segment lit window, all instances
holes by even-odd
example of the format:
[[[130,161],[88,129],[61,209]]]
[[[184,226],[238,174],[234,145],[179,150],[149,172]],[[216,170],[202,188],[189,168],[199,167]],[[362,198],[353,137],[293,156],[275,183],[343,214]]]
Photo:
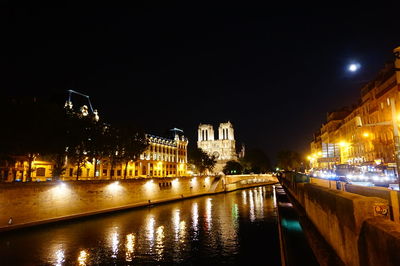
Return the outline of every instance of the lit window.
[[[45,174],[45,168],[41,167],[39,168],[37,168],[36,171],[36,176],[43,176],[44,178]]]

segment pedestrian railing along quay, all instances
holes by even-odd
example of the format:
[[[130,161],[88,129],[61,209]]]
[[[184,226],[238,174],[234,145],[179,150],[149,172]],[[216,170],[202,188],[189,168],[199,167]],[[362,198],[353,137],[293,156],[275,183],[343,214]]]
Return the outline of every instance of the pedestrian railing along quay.
[[[395,204],[395,200],[390,201],[394,194],[378,188],[369,187],[368,189],[338,181],[315,179],[307,175],[291,172],[285,172],[278,179],[289,195],[292,202],[307,218],[319,234],[338,256],[344,265],[400,265],[400,224],[393,221],[396,217],[390,204]],[[314,253],[320,265],[332,265],[332,263],[325,259],[316,247]],[[308,239],[309,243],[314,239]],[[316,246],[310,243],[311,247]]]

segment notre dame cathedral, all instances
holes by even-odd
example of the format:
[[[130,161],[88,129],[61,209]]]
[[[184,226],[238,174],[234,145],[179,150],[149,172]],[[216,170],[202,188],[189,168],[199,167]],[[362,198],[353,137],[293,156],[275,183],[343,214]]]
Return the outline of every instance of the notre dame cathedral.
[[[198,137],[197,146],[210,155],[214,155],[217,160],[217,163],[213,171],[216,173],[220,173],[225,165],[227,161],[234,160],[238,160],[238,155],[236,152],[236,144],[234,136],[234,130],[232,125],[229,121],[225,123],[220,123],[218,130],[218,139],[215,139],[215,136],[213,126],[209,124],[200,124],[198,128]],[[241,153],[245,153],[243,149]]]

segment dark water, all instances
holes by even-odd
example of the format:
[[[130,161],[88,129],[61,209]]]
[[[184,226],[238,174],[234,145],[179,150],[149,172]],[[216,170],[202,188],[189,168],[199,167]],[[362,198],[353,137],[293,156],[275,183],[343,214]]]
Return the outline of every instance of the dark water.
[[[276,186],[275,185],[276,197],[278,204],[278,209],[279,219],[281,224],[282,244],[284,251],[285,262],[286,266],[295,266],[300,265],[315,266],[319,265],[309,245],[305,235],[302,228],[298,214],[294,208],[288,197],[286,193],[280,185]]]
[[[0,265],[169,265],[173,264],[188,265],[280,265],[280,256],[276,202],[272,186],[260,187],[211,196],[199,197],[160,205],[56,224],[43,226],[0,235]]]

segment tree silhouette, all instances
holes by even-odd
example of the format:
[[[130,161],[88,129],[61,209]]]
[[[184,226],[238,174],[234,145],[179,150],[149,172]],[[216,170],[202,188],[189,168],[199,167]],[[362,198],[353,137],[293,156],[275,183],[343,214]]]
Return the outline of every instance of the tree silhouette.
[[[270,161],[268,157],[265,153],[265,152],[259,149],[251,149],[246,152],[245,157],[240,160],[240,161],[242,165],[244,168],[244,172],[247,173],[264,173],[268,171],[270,171],[271,167]]]
[[[277,166],[281,169],[289,170],[290,171],[295,170],[299,171],[302,167],[302,160],[300,154],[294,151],[288,150],[283,150],[277,153]]]
[[[223,173],[227,175],[230,174],[242,174],[243,170],[243,166],[238,162],[233,160],[227,162],[223,169]]]
[[[215,166],[216,162],[216,158],[212,155],[210,156],[205,152],[201,149],[197,147],[194,147],[196,148],[190,150],[188,155],[188,159],[189,163],[193,164],[198,170],[200,174],[202,174],[207,170],[212,171]]]

